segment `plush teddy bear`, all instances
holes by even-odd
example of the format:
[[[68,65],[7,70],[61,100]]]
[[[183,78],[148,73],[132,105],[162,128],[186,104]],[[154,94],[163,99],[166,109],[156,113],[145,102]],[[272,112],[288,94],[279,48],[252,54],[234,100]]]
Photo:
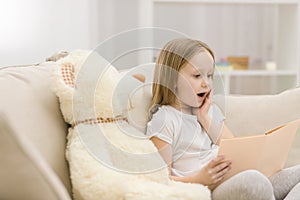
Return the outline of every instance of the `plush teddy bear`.
[[[96,52],[79,50],[71,52],[65,57],[57,61],[58,66],[54,76],[54,90],[59,98],[62,113],[66,122],[70,124],[69,132],[67,137],[66,158],[69,163],[71,180],[73,189],[73,195],[75,199],[96,200],[132,199],[141,200],[152,199],[180,199],[193,200],[210,199],[210,192],[208,188],[202,185],[176,182],[169,179],[167,166],[155,147],[142,131],[135,127],[134,122],[135,117],[129,116],[137,113],[144,115],[147,104],[150,100],[149,96],[145,95],[143,88],[143,83],[134,78],[130,73],[120,72]],[[146,119],[147,115],[142,117]]]

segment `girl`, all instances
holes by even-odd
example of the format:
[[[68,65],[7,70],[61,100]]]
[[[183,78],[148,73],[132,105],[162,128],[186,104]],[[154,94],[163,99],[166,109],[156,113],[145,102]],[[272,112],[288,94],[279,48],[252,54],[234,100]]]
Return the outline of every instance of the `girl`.
[[[168,165],[171,179],[178,181],[203,184],[208,186],[212,191],[212,198],[217,200],[220,199],[237,200],[247,199],[251,200],[256,199],[268,200],[279,199],[300,199],[300,166],[296,166],[292,168],[286,169],[268,178],[256,170],[248,170],[240,173],[223,182],[222,180],[231,167],[231,161],[227,160],[224,156],[217,156],[218,146],[220,139],[233,137],[233,135],[228,129],[224,123],[224,117],[218,107],[212,103],[212,89],[215,59],[212,50],[205,44],[199,41],[185,38],[183,39],[176,39],[167,43],[161,51],[157,60],[152,91],[153,93],[151,105],[151,111],[152,117],[147,127],[147,134],[151,139]]]

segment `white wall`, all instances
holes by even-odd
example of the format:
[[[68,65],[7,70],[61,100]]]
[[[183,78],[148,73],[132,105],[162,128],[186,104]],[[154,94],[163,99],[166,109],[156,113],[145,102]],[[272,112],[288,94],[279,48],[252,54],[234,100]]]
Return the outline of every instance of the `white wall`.
[[[249,56],[252,68],[262,68],[265,61],[275,60],[275,40],[276,6],[272,5],[266,5],[262,4],[258,5],[245,4],[208,4],[162,3],[158,3],[155,5],[154,22],[154,26],[166,27],[177,30],[186,34],[191,37],[196,38],[205,42],[215,51],[217,60],[221,58],[227,58],[227,56]]]
[[[101,42],[110,36],[130,28],[135,28],[137,25],[137,0],[43,0],[9,0],[0,2],[0,66],[39,63],[49,56],[56,52],[64,50],[70,51],[76,49],[93,49]],[[134,12],[127,12],[131,10]]]
[[[60,50],[67,50],[75,48],[89,48],[90,32],[90,26],[88,18],[89,9],[88,5],[85,1],[77,0],[66,0],[62,1],[58,0],[49,0],[45,1],[35,0],[28,0],[24,1],[20,0],[12,0],[8,1],[1,1],[0,6],[1,35],[0,40],[1,46],[0,48],[1,66],[5,65],[26,64],[40,62],[46,57]]]
[[[151,0],[28,0],[9,0],[0,2],[0,66],[37,63],[56,52],[64,50],[70,51],[76,49],[93,49],[108,38],[123,31],[135,28],[139,26],[148,26],[152,24],[152,17],[146,20],[144,16],[151,16],[151,13],[145,14],[146,10],[151,12]],[[165,27],[177,30],[206,42],[215,50],[217,58],[226,57],[230,55],[250,55],[252,67],[256,63],[274,59],[275,49],[274,44],[274,15],[276,15],[274,7],[261,5],[257,6],[227,5],[225,8],[219,5],[192,6],[183,4],[176,4],[172,5],[163,3],[155,6],[154,19],[154,26]],[[135,55],[128,55],[115,64],[136,65],[138,61]],[[115,44],[113,48],[107,50],[114,55],[119,44]],[[232,15],[236,10],[240,11]],[[193,33],[201,33],[196,35]]]

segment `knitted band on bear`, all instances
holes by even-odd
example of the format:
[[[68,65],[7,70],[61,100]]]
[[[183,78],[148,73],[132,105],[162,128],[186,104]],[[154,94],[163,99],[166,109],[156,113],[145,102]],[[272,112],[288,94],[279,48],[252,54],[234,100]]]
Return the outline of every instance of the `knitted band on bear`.
[[[123,121],[121,120],[128,122],[128,121],[127,117],[119,116],[118,117],[112,118],[105,118],[99,117],[95,119],[89,119],[78,121],[76,121],[76,122],[72,124],[72,128],[73,128],[77,125],[82,124],[91,124],[89,125],[95,124],[108,123],[112,123],[118,121]]]

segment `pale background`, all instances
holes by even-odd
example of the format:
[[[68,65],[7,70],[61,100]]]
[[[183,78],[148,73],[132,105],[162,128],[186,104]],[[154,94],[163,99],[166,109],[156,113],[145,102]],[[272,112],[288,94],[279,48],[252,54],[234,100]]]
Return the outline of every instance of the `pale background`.
[[[270,4],[247,4],[217,3],[213,4],[183,3],[166,3],[162,2],[154,3],[150,0],[43,0],[11,0],[0,2],[0,66],[32,64],[41,62],[54,53],[65,50],[70,51],[77,49],[93,49],[110,37],[121,32],[140,27],[151,26],[161,27],[176,30],[194,38],[199,39],[209,44],[215,52],[217,60],[231,56],[250,56],[250,69],[265,69],[266,61],[278,61],[280,69],[295,71],[296,76],[263,77],[233,77],[231,83],[232,93],[275,93],[299,84],[299,62],[299,40],[297,34],[299,30],[299,18],[295,17],[297,13],[290,5],[286,5],[288,16],[280,23],[279,12],[276,5]],[[122,61],[125,66],[136,66],[140,60],[136,56]],[[286,46],[284,40],[279,38],[288,38]],[[154,52],[150,60],[154,59],[156,52]],[[237,79],[245,79],[243,83]],[[114,48],[118,48],[117,43]],[[286,29],[292,27],[292,30]],[[286,48],[281,51],[282,47]],[[257,92],[257,88],[261,89]]]
[[[41,1],[39,0],[11,0],[9,1],[1,1],[0,6],[0,15],[1,33],[0,42],[1,46],[0,53],[1,57],[0,66],[38,62],[56,51],[65,50],[72,50],[78,48],[94,48],[101,42],[111,36],[120,32],[143,26],[141,19],[143,13],[139,13],[139,7],[141,3],[139,0],[48,0]],[[266,60],[274,60],[274,44],[275,26],[274,22],[276,13],[272,6],[267,5],[253,5],[249,6],[239,5],[240,6],[232,5],[226,6],[224,10],[221,5],[209,5],[200,7],[183,4],[178,5],[162,4],[157,6],[157,8],[154,13],[154,26],[163,27],[174,29],[184,33],[192,37],[200,39],[209,44],[214,50],[218,58],[225,57],[229,55],[247,55],[254,59],[250,60],[258,67]],[[163,20],[159,20],[164,13],[169,13]],[[239,7],[238,12],[232,15],[233,12],[237,12],[236,7]]]

